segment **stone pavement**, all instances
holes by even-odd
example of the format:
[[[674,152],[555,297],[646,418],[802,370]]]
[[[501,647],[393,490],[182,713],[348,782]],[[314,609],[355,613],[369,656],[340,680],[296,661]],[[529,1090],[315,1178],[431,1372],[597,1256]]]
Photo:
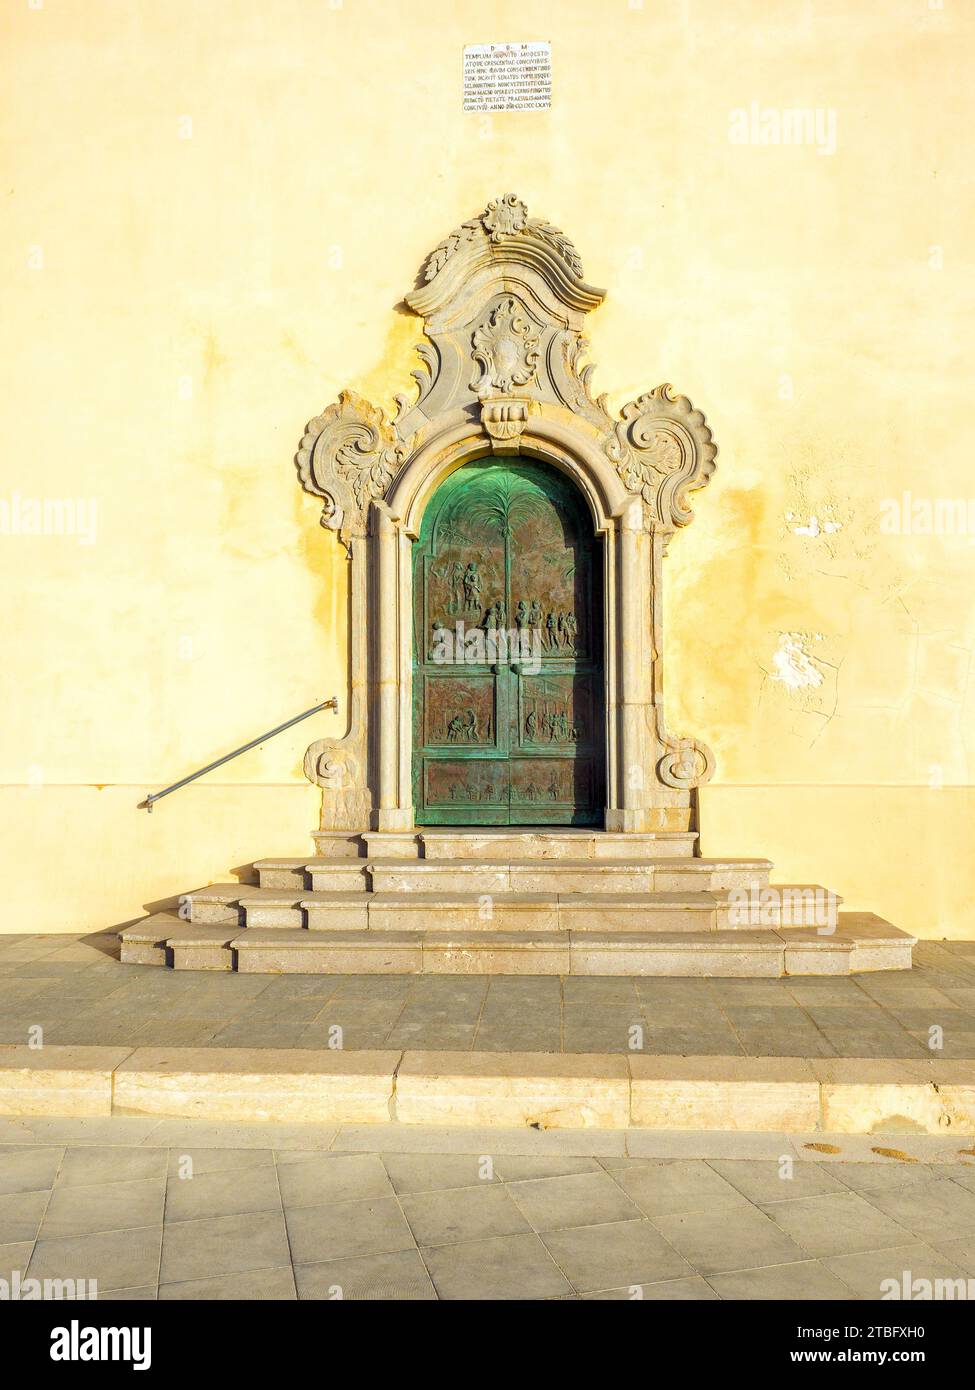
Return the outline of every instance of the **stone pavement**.
[[[420,1130],[391,1136],[388,1127],[214,1126],[201,1122],[119,1119],[92,1121],[0,1119],[0,1278],[97,1279],[100,1298],[223,1299],[877,1299],[882,1280],[957,1279],[975,1297],[975,1155],[969,1141],[911,1138],[892,1150],[876,1138],[846,1137],[823,1150],[823,1136],[729,1136],[484,1133],[473,1135]]]
[[[330,1045],[339,1026],[344,1049],[410,1048],[414,1049],[543,1052],[632,1052],[704,1055],[974,1058],[975,1054],[975,941],[919,942],[913,971],[875,972],[852,977],[808,977],[759,980],[619,977],[349,976],[247,976],[234,973],[176,972],[119,963],[114,934],[0,936],[0,1043],[25,1043],[38,1025],[47,1044],[320,1048]],[[643,1030],[634,1048],[633,1027]]]

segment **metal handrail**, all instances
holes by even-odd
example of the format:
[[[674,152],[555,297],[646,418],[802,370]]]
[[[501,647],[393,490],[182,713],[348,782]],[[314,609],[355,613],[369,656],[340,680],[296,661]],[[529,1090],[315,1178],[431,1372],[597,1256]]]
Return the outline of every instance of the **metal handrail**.
[[[338,697],[331,697],[263,734],[157,793],[150,793],[143,802],[139,803],[139,809],[145,808],[150,814],[156,801],[183,787],[297,723],[326,708],[338,708]]]

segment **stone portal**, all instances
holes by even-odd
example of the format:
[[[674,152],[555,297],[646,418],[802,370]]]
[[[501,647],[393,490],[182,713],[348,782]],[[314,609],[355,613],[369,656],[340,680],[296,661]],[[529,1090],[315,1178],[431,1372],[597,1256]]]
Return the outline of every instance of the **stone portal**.
[[[673,735],[666,723],[661,659],[663,556],[672,533],[692,520],[687,496],[712,474],[716,450],[702,414],[667,384],[645,393],[614,415],[591,390],[593,367],[585,363],[584,318],[605,296],[584,280],[580,257],[566,236],[509,193],[457,228],[434,249],[406,303],[424,322],[415,399],[399,396],[394,418],[349,391],[310,423],[297,458],[302,486],[325,500],[321,523],[337,533],[349,552],[351,596],[350,700],[346,733],[318,741],[306,751],[305,773],[323,789],[321,830],[403,832],[431,822],[601,824],[610,833],[691,832],[696,822],[695,791],[713,772],[713,757],[703,741]],[[585,516],[593,544],[586,552],[590,608],[581,601],[578,579],[557,581],[540,513],[509,538],[481,532],[481,559],[445,542],[443,575],[431,550],[451,475],[488,457],[512,462],[482,477],[533,479],[570,530]],[[542,669],[532,679],[511,664],[478,662],[463,692],[431,670],[430,629],[414,666],[415,605],[440,603],[423,621],[470,620],[480,629],[541,625]],[[523,578],[499,571],[512,562],[530,567]],[[556,552],[582,544],[564,536]],[[421,556],[434,566],[420,573]]]

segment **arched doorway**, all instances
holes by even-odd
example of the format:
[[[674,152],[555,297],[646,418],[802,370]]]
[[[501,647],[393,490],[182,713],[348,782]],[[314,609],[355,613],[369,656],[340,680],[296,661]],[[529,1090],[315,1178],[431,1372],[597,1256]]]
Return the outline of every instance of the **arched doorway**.
[[[604,802],[603,556],[587,505],[572,481],[549,464],[520,457],[469,461],[449,475],[426,507],[413,556],[413,790],[415,820],[418,825],[594,825],[602,822]]]

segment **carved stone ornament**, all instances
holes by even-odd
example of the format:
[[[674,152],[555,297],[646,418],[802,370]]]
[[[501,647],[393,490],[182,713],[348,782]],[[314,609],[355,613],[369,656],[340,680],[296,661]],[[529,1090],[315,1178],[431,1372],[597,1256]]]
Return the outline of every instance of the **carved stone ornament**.
[[[667,530],[686,525],[693,519],[693,513],[687,504],[687,494],[704,486],[714,471],[717,450],[702,413],[694,408],[686,397],[677,395],[669,384],[664,384],[623,407],[622,416],[604,447],[627,489],[641,495],[646,505],[648,522]]]
[[[510,392],[513,387],[523,386],[534,380],[539,357],[539,332],[524,309],[515,298],[509,297],[500,301],[477,327],[472,335],[473,358],[480,371],[474,375],[471,386],[481,398],[493,392]]]
[[[657,767],[661,781],[667,786],[678,790],[695,788],[709,781],[715,770],[715,758],[709,747],[699,740],[672,736],[664,731],[662,738],[666,750]]]
[[[481,408],[481,421],[491,440],[492,453],[501,454],[518,452],[522,435],[533,410],[537,409],[537,403],[528,397],[496,396],[483,400]]]
[[[408,452],[407,444],[398,439],[383,410],[374,406],[353,391],[343,391],[336,402],[309,423],[297,456],[297,464],[302,487],[325,499],[321,520],[322,525],[347,535],[363,534],[369,502],[383,497]]]
[[[364,775],[363,758],[340,740],[324,739],[311,744],[305,754],[304,771],[307,778],[323,788],[323,798],[320,828],[324,830],[355,830],[368,825],[371,811],[371,798]]]
[[[427,505],[453,469],[489,453],[542,461],[571,478],[585,497],[601,546],[605,602],[602,708],[644,710],[647,719],[606,718],[605,826],[612,831],[686,830],[694,816],[693,790],[712,775],[715,759],[704,743],[666,731],[660,647],[665,546],[673,533],[693,520],[687,497],[706,484],[714,470],[716,449],[703,415],[667,384],[640,396],[615,415],[593,388],[594,365],[587,359],[586,316],[601,305],[606,293],[585,281],[579,252],[560,228],[535,216],[515,193],[504,193],[441,240],[427,258],[405,303],[424,326],[413,390],[397,395],[394,416],[348,390],[309,423],[296,459],[301,486],[323,500],[322,525],[337,532],[350,554],[349,719],[346,734],[312,744],[305,758],[305,774],[323,789],[322,828],[410,831],[415,820],[412,712],[415,609],[411,560]]]
[[[528,218],[526,206],[516,194],[510,193],[490,201],[483,213],[459,226],[435,248],[428,258],[422,274],[427,283],[435,278],[447,262],[463,245],[486,235],[495,244],[502,243],[505,238],[522,234],[548,244],[564,259],[575,276],[582,280],[583,270],[581,259],[569,238],[557,228],[540,218]]]

